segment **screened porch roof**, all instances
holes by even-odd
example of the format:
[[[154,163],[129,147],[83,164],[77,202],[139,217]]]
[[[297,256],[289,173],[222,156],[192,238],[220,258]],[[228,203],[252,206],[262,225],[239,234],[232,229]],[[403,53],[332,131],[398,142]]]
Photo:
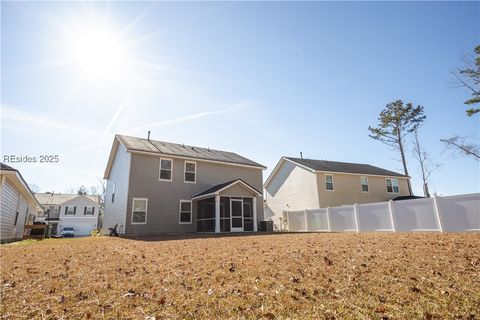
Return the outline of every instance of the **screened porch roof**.
[[[241,179],[238,179],[234,180],[219,184],[209,188],[193,196],[192,195],[192,200],[197,200],[202,199],[213,196],[218,195],[224,191],[236,185],[238,185],[247,190],[251,192],[253,195],[258,196],[262,194],[262,193],[252,186]]]

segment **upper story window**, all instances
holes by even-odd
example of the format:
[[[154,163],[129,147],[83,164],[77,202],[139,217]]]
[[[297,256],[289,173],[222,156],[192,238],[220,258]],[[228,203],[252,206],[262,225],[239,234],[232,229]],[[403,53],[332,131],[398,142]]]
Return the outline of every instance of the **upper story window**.
[[[160,159],[160,167],[159,180],[166,181],[172,181],[172,160],[170,159]]]
[[[148,199],[146,198],[133,198],[131,223],[134,224],[146,224],[147,216]]]
[[[366,177],[360,177],[361,183],[362,192],[369,192],[368,178]]]
[[[84,210],[84,215],[94,215],[95,211],[95,207],[85,207]]]
[[[184,182],[193,183],[197,182],[196,181],[196,163],[194,162],[185,161],[185,165]]]
[[[386,179],[387,192],[390,193],[399,193],[399,190],[398,179],[393,179],[387,178],[389,179]]]
[[[76,207],[74,206],[66,206],[65,209],[65,215],[76,215]]]
[[[333,191],[334,189],[333,176],[331,175],[325,175],[325,186],[327,191]]]
[[[192,205],[191,201],[187,200],[180,200],[180,210],[179,223],[182,224],[191,224],[192,222]]]

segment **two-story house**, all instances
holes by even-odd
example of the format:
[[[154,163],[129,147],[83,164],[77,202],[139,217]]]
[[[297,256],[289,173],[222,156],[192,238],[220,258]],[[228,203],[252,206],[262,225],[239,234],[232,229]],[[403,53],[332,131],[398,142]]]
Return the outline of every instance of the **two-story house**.
[[[236,153],[204,148],[121,135],[115,135],[104,177],[107,181],[107,187],[103,225],[104,233],[108,233],[108,229],[115,226],[120,234],[131,235],[169,233],[212,232],[240,232],[257,230],[258,221],[263,220],[262,185],[262,173],[265,167]]]
[[[36,214],[41,208],[33,193],[18,170],[0,162],[0,242],[8,242],[23,239],[24,227],[27,224],[33,224]]]
[[[76,235],[82,236],[89,235],[97,228],[99,209],[99,196],[71,194],[43,193],[36,193],[35,196],[42,207],[44,214],[39,214],[35,220],[48,223],[51,228],[51,235],[60,234],[64,227],[72,227]]]
[[[409,177],[392,171],[365,164],[350,163],[287,157],[282,157],[264,184],[266,209],[265,218],[273,220],[278,227],[284,211],[290,211],[321,208],[364,203],[382,202],[402,196],[409,196]]]

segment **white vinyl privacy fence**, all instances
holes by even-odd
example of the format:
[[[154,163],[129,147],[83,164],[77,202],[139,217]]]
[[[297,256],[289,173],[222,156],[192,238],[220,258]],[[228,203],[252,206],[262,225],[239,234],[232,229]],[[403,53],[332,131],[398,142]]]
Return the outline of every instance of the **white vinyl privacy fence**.
[[[351,205],[298,211],[286,211],[288,230],[293,231],[344,232],[348,231],[361,232],[387,231],[393,232],[428,231],[451,232],[480,231],[480,194],[467,194],[463,195],[427,198],[355,205]]]

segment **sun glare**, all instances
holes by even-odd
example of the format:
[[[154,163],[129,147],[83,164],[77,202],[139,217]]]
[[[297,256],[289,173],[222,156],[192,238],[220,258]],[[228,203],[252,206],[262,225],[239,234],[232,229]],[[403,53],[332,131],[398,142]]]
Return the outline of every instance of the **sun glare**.
[[[70,55],[75,66],[82,75],[92,80],[97,80],[102,81],[117,78],[125,71],[126,61],[126,55],[125,48],[122,47],[120,40],[116,34],[104,28],[85,28],[74,31],[70,40],[71,45],[69,46],[71,50]]]

